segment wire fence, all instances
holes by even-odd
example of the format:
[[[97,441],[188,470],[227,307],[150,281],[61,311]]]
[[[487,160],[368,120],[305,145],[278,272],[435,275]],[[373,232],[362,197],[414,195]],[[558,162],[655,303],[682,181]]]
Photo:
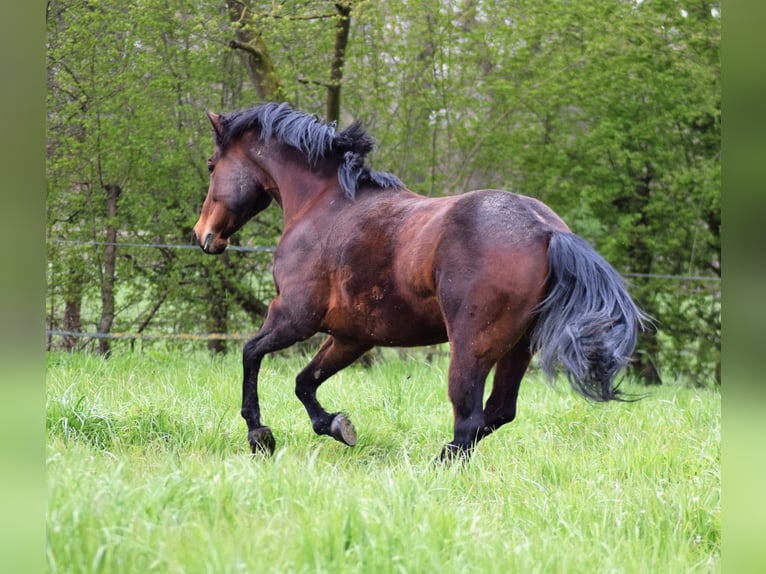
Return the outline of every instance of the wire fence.
[[[195,244],[185,244],[151,243],[117,242],[93,241],[83,241],[51,238],[47,239],[48,243],[68,245],[130,247],[173,249],[189,249],[194,250],[200,247]],[[245,252],[274,252],[277,247],[271,246],[242,246],[230,244],[226,249],[230,251]]]
[[[99,332],[77,331],[50,328],[46,330],[46,337],[62,337],[78,339],[99,339],[145,341],[161,340],[184,341],[244,341],[250,339],[254,334],[234,333],[155,333],[133,332]],[[116,242],[71,240],[56,238],[48,238],[47,242],[53,244],[76,246],[87,246],[100,247],[111,246],[119,248],[140,248],[193,250],[200,248],[195,244],[181,244],[154,242],[143,243],[133,242]],[[721,282],[721,277],[712,275],[685,275],[621,272],[621,276],[625,278],[643,278],[679,282]],[[229,245],[226,250],[239,252],[273,253],[277,248],[273,246],[251,246]]]

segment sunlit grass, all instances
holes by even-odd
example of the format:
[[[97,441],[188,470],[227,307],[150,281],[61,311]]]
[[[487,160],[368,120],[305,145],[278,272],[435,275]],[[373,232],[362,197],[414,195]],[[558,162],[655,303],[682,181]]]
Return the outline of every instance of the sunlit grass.
[[[352,449],[313,433],[305,412],[293,393],[294,377],[306,360],[298,357],[267,357],[262,370],[261,398],[264,420],[276,432],[277,450],[273,458],[250,457],[239,412],[240,357],[213,358],[204,353],[146,352],[118,355],[107,361],[91,355],[49,355],[47,403],[48,565],[51,572],[542,572],[717,572],[720,568],[720,394],[670,385],[654,388],[647,399],[633,404],[592,405],[568,391],[563,383],[554,391],[533,373],[522,385],[518,419],[481,443],[468,467],[434,465],[434,459],[451,434],[452,411],[446,395],[447,359],[439,354],[430,363],[421,352],[401,357],[389,351],[370,368],[351,366],[323,384],[319,396],[327,409],[347,411],[358,431],[358,445]]]

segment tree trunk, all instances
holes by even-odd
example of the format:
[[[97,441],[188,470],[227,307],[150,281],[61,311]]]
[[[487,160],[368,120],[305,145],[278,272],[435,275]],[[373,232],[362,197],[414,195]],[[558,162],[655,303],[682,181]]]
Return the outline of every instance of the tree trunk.
[[[260,99],[265,101],[282,98],[282,86],[267,46],[257,29],[250,2],[244,2],[233,2],[229,4],[229,11],[230,19],[235,28],[235,39],[229,42],[230,48],[239,50],[249,77]]]
[[[654,358],[658,355],[659,347],[655,330],[651,329],[642,334],[640,338],[644,341],[640,346],[639,352],[636,353],[636,360],[633,367],[641,381],[648,385],[661,385],[662,381],[657,368]]]
[[[209,302],[209,308],[207,318],[207,334],[225,334],[228,330],[228,315],[229,307],[223,291],[216,281],[208,280],[207,298]],[[207,345],[208,349],[215,354],[224,354],[227,350],[227,341],[222,339],[209,339]],[[212,274],[215,275],[215,269]]]
[[[646,331],[639,335],[639,347],[633,367],[642,381],[649,385],[663,384],[655,362],[660,348],[656,330],[650,326]],[[646,205],[648,204],[651,191],[651,184],[654,178],[654,170],[652,165],[646,164],[641,173],[635,173],[628,164],[628,169],[636,183],[633,197],[627,199],[623,205],[617,205],[625,212],[641,214],[639,225],[646,226]],[[633,262],[638,272],[649,274],[653,272],[652,266],[653,255],[645,241],[639,239],[628,248],[629,259]],[[647,297],[642,297],[647,304],[650,300],[650,293],[646,292],[652,287],[648,285],[643,289]],[[652,309],[644,309],[652,316]]]
[[[108,184],[103,186],[107,194],[107,214],[106,237],[104,249],[104,255],[103,272],[101,280],[101,299],[102,307],[101,318],[98,332],[104,334],[110,333],[114,319],[115,305],[115,299],[114,290],[116,274],[116,250],[117,228],[115,222],[118,201],[121,190],[120,186]],[[111,351],[110,338],[99,338],[99,352],[107,357]]]
[[[340,116],[341,91],[346,48],[348,43],[350,24],[351,3],[336,3],[335,8],[338,14],[332,64],[331,68],[329,85],[327,86],[326,117],[327,121],[338,121]]]
[[[84,281],[83,272],[77,261],[68,269],[64,297],[63,331],[81,332],[82,328],[81,323],[81,308],[83,293],[83,283]],[[63,338],[63,346],[65,350],[70,352],[74,350],[77,341],[76,337],[65,335]]]

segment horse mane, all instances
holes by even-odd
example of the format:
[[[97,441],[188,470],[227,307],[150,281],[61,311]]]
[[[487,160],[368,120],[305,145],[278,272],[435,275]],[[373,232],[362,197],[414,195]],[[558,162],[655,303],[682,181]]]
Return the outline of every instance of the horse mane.
[[[315,116],[294,110],[286,103],[266,103],[247,109],[220,115],[222,134],[218,136],[218,145],[224,149],[235,139],[252,130],[257,130],[262,141],[273,139],[304,154],[309,164],[313,167],[322,159],[331,157],[339,160],[338,177],[343,193],[352,200],[361,185],[368,184],[380,188],[403,187],[402,183],[397,177],[387,173],[371,170],[365,163],[366,155],[375,149],[375,141],[357,121],[342,131],[336,131],[334,123],[323,123]]]

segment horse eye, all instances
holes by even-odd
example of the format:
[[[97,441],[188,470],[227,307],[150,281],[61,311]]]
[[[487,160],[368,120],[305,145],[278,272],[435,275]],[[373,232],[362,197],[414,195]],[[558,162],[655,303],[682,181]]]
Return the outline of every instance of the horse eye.
[[[211,162],[208,162],[207,165],[208,172],[212,174],[212,173],[214,170],[215,165]]]

